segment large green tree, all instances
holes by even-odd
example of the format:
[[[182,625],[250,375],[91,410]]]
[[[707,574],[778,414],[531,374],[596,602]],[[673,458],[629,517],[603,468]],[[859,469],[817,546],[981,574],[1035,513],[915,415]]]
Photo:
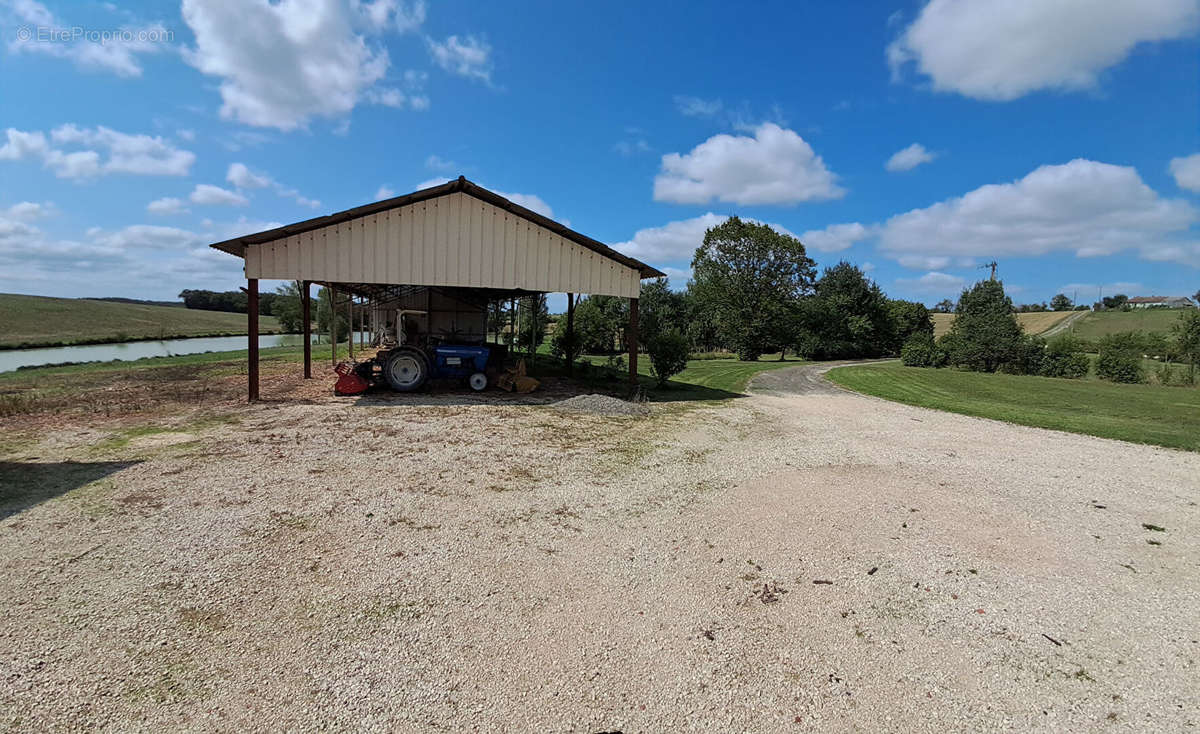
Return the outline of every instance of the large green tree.
[[[333,313],[334,308],[332,303],[330,290],[326,287],[321,287],[318,292],[317,303],[317,311],[318,333],[324,336],[328,336],[332,318],[336,330],[335,337],[338,342],[348,338],[350,332],[348,317],[344,300],[346,294],[342,294],[337,305],[336,314]]]
[[[858,267],[843,261],[827,269],[815,283],[813,296],[803,303],[803,326],[804,334],[801,339],[810,355],[819,359],[844,359],[881,356],[893,349],[894,331],[887,298],[877,284],[870,280]]]
[[[693,291],[705,308],[711,310],[722,340],[738,354],[740,360],[755,360],[761,353],[791,344],[793,335],[787,333],[795,322],[795,313],[800,297],[811,291],[816,265],[807,255],[803,244],[797,238],[777,232],[767,225],[744,221],[735,216],[707,231],[693,258]]]
[[[1073,309],[1074,305],[1071,299],[1062,293],[1057,294],[1051,299],[1050,304],[1051,309],[1055,311],[1069,311]]]
[[[888,310],[891,323],[891,343],[888,351],[892,354],[899,354],[902,347],[909,339],[918,334],[928,335],[931,342],[934,331],[934,327],[929,309],[922,303],[898,299],[888,300]]]
[[[303,319],[301,290],[302,284],[298,281],[289,281],[277,288],[273,305],[273,315],[277,317],[284,331],[291,333],[296,333],[303,330]]]
[[[1002,281],[984,280],[963,291],[956,307],[954,324],[944,339],[950,362],[955,365],[978,371],[993,372],[1003,365],[1018,359],[1024,344],[1024,335],[1013,313],[1012,301],[1004,292]]]

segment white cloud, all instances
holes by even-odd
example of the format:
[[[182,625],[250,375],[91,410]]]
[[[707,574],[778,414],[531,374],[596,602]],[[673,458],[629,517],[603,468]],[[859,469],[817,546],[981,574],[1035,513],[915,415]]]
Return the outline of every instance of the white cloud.
[[[158,215],[175,215],[189,212],[181,199],[172,197],[165,197],[150,202],[146,208],[147,212]]]
[[[490,84],[492,71],[491,54],[492,48],[486,41],[470,35],[464,36],[451,35],[440,43],[431,38],[427,39],[430,54],[436,64],[444,70],[463,77],[476,79]]]
[[[887,49],[887,57],[895,77],[909,64],[932,80],[933,90],[959,93],[980,100],[1008,101],[1042,89],[1069,91],[1095,88],[1100,72],[1121,62],[1137,44],[1187,37],[1193,33],[1200,22],[1200,5],[1194,0],[1014,0],[998,3],[993,0],[931,0]]]
[[[176,131],[177,137],[182,140],[189,142],[195,141],[195,132],[190,129],[180,129]]]
[[[0,160],[17,160],[27,157],[35,157],[45,155],[49,149],[48,143],[45,134],[39,131],[29,132],[22,131],[10,127],[6,131],[6,143],[0,147]]]
[[[691,262],[695,249],[701,245],[706,231],[725,222],[729,217],[710,212],[703,215],[689,219],[670,222],[662,226],[640,229],[628,241],[612,244],[613,248],[629,256],[649,262]],[[791,236],[796,236],[791,232],[779,224],[767,223],[771,228],[778,232]],[[744,218],[744,220],[759,223],[752,219]]]
[[[435,155],[430,155],[425,162],[425,167],[432,171],[446,173],[455,171],[459,165],[453,161],[447,160]]]
[[[239,162],[233,162],[227,170],[226,180],[239,189],[261,189],[270,187],[281,197],[290,198],[302,206],[316,208],[320,207],[320,202],[301,195],[296,189],[288,187],[276,181],[266,173],[256,173],[244,164]]]
[[[381,185],[377,190],[375,194],[375,200],[377,201],[392,198],[396,196],[396,192],[386,185]]]
[[[159,136],[123,133],[103,126],[92,128],[81,128],[72,124],[65,124],[51,131],[51,138],[55,143],[70,144],[107,149],[108,157],[103,166],[104,173],[126,173],[145,175],[186,176],[195,160],[195,155],[189,151],[179,149]]]
[[[643,138],[634,138],[636,139],[624,140],[619,141],[613,145],[613,150],[621,155],[626,157],[641,153],[649,152],[652,149],[647,140]]]
[[[9,207],[0,214],[0,216],[21,221],[31,221],[49,216],[54,207],[50,202],[42,203],[23,201]]]
[[[398,0],[374,0],[368,3],[361,0],[351,0],[351,7],[357,14],[360,22],[373,31],[380,32],[393,28],[401,32],[415,30],[425,21],[427,5],[421,0],[406,5]]]
[[[908,171],[922,164],[930,162],[936,158],[936,154],[930,152],[918,143],[914,143],[892,155],[885,164],[885,169],[890,172]]]
[[[136,26],[126,25],[113,29],[105,29],[106,37],[78,34],[77,30],[96,30],[77,26],[62,26],[44,5],[33,0],[15,0],[10,6],[22,26],[28,28],[34,35],[27,39],[18,36],[7,45],[13,53],[33,53],[71,60],[78,67],[87,71],[111,72],[119,76],[133,78],[142,76],[143,69],[138,56],[162,52],[171,48],[174,34],[160,23]]]
[[[1200,152],[1188,156],[1174,158],[1170,161],[1169,170],[1179,187],[1194,192],[1200,192]]]
[[[49,150],[44,157],[44,165],[52,169],[57,177],[78,180],[93,178],[101,174],[100,155],[94,151],[81,151],[65,153],[59,150]]]
[[[247,198],[235,192],[210,184],[198,184],[189,196],[190,201],[195,204],[204,205],[244,206],[249,203]]]
[[[51,168],[59,178],[85,179],[113,173],[126,173],[140,175],[187,175],[196,158],[192,152],[177,148],[158,136],[122,133],[103,126],[92,128],[81,128],[72,124],[56,127],[48,137],[41,131],[26,132],[10,128],[6,130],[6,142],[0,148],[0,160],[19,160],[25,158],[41,158],[44,166]],[[83,146],[106,149],[107,158],[103,161],[99,152],[93,149],[69,151],[56,146]]]
[[[349,6],[340,0],[283,0],[273,3],[259,1],[183,0],[182,17],[195,35],[196,46],[184,51],[185,60],[203,73],[220,79],[221,117],[251,125],[290,130],[306,125],[312,117],[341,118],[361,100],[393,103],[398,100],[392,89],[374,90],[374,85],[384,79],[390,64],[386,48],[367,37],[387,29],[408,30],[424,19],[424,8],[400,17],[398,4],[381,0]]]
[[[930,295],[947,295],[960,293],[966,284],[966,280],[961,277],[943,272],[931,271],[915,279],[901,278],[896,279],[896,284],[907,291]]]
[[[153,225],[131,225],[110,233],[94,233],[92,239],[98,245],[122,251],[133,249],[176,251],[203,244],[201,237],[193,232],[179,228]]]
[[[836,176],[826,168],[825,163],[799,135],[768,121],[755,128],[753,137],[718,134],[700,144],[687,154],[672,153],[662,156],[661,169],[654,181],[654,200],[687,204],[702,204],[715,200],[745,205],[790,204],[806,201],[842,198],[846,191],[836,184]]]
[[[1031,256],[1067,251],[1082,257],[1106,255],[1137,247],[1144,258],[1192,262],[1193,253],[1173,238],[1200,220],[1197,210],[1185,201],[1162,198],[1144,183],[1133,168],[1077,159],[1066,164],[1043,166],[1012,183],[987,185],[960,196],[889,218],[880,228],[880,249],[905,264],[927,266],[976,257]]]
[[[249,189],[257,189],[269,186],[274,182],[269,176],[252,172],[245,164],[238,162],[230,163],[225,180],[238,188]]]
[[[800,237],[804,245],[808,248],[823,252],[837,252],[847,249],[857,242],[866,239],[874,234],[873,230],[857,222],[852,223],[831,225],[821,230],[812,230],[804,232]]]
[[[720,113],[724,106],[720,99],[707,100],[699,97],[684,95],[676,95],[674,99],[675,104],[680,113],[686,116],[697,117],[712,117]]]

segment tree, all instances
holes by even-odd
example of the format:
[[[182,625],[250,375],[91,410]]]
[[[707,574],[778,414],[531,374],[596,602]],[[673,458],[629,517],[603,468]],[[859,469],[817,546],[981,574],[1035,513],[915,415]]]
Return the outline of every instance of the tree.
[[[656,332],[646,343],[646,350],[649,356],[651,365],[651,371],[660,387],[665,385],[672,376],[681,372],[686,368],[689,354],[689,344],[685,336],[677,328],[671,328]]]
[[[949,299],[944,299],[933,307],[932,312],[948,314],[953,312],[955,307],[955,303]]]
[[[804,246],[797,238],[777,232],[767,225],[748,222],[735,216],[706,231],[703,242],[696,252],[692,263],[694,292],[705,308],[711,309],[722,340],[738,354],[739,359],[751,361],[767,350],[784,345],[782,330],[791,328],[799,298],[811,290],[815,273],[815,263],[807,256]]]
[[[627,306],[621,309],[621,302],[626,299],[604,296],[591,296],[578,303],[575,312],[574,325],[578,336],[581,353],[592,354],[611,354],[618,347],[623,350],[623,326],[628,320]]]
[[[302,284],[298,281],[289,281],[277,288],[273,305],[273,315],[277,317],[284,331],[291,333],[301,332],[303,328],[302,301],[301,294]]]
[[[1128,297],[1123,294],[1118,294],[1113,296],[1103,298],[1101,302],[1103,310],[1116,310],[1125,306],[1128,301]]]
[[[935,343],[932,333],[921,331],[913,333],[904,343],[900,351],[901,361],[905,366],[920,367],[938,367],[943,365],[945,355],[940,346]]]
[[[964,290],[957,305],[955,321],[947,335],[946,346],[951,364],[977,371],[994,372],[1002,365],[1019,358],[1024,342],[1024,335],[1012,311],[1012,301],[1005,293],[1001,281],[985,280],[977,283],[970,289]]]
[[[350,331],[344,304],[339,303],[336,314],[333,313],[335,305],[331,303],[331,293],[327,287],[321,287],[318,292],[317,303],[317,313],[318,333],[325,335],[329,334],[331,318],[335,326],[335,339],[339,344],[341,340],[348,338]]]
[[[1050,308],[1054,311],[1069,311],[1073,309],[1074,305],[1071,299],[1062,293],[1054,295],[1050,302]]]
[[[891,323],[892,338],[889,353],[898,354],[903,346],[913,336],[917,334],[928,334],[931,342],[934,329],[929,309],[922,303],[897,299],[888,301],[888,310]]]
[[[520,328],[516,338],[516,344],[531,354],[544,342],[549,320],[546,294],[539,294],[518,299],[518,324]]]
[[[1096,373],[1100,378],[1122,383],[1138,383],[1145,382],[1145,375],[1142,363],[1143,342],[1140,334],[1131,331],[1106,335],[1099,341],[1099,354],[1096,364]]]
[[[1042,376],[1075,379],[1085,377],[1090,369],[1090,358],[1084,353],[1083,346],[1077,338],[1070,334],[1064,334],[1049,342],[1046,347],[1041,369]]]
[[[674,329],[683,333],[688,324],[688,310],[685,296],[670,289],[667,278],[659,278],[642,285],[639,300],[639,332],[648,341],[652,335]]]
[[[843,359],[880,356],[893,348],[894,332],[888,300],[879,287],[858,268],[844,261],[826,269],[814,286],[814,295],[803,304],[803,322],[804,332],[816,338],[812,343],[806,340],[805,349],[818,359]]]
[[[1188,384],[1194,384],[1197,364],[1200,360],[1200,309],[1187,309],[1181,313],[1171,332],[1174,343],[1173,351],[1188,362],[1189,366]]]

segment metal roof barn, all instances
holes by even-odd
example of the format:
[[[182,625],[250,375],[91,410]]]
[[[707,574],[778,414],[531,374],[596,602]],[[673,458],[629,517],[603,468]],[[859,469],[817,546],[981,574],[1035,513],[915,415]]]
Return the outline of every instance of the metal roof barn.
[[[630,381],[636,381],[637,302],[641,279],[663,277],[662,272],[460,177],[446,184],[322,217],[213,244],[213,248],[244,258],[247,281],[250,362],[249,399],[258,400],[258,282],[259,278],[302,281],[305,334],[305,377],[311,377],[309,285],[315,283],[380,304],[413,299],[415,288],[425,291],[425,297],[471,304],[487,303],[542,293],[605,295],[630,298]],[[568,320],[572,320],[574,298],[568,298]],[[427,328],[434,327],[432,306],[427,318]]]

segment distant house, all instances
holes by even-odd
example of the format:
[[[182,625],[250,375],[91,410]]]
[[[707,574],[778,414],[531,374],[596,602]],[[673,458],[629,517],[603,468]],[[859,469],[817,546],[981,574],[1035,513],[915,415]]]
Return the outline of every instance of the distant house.
[[[1188,297],[1173,297],[1151,296],[1149,297],[1136,297],[1128,299],[1127,304],[1133,308],[1150,308],[1154,307],[1173,308],[1182,308],[1191,307],[1195,305]]]

